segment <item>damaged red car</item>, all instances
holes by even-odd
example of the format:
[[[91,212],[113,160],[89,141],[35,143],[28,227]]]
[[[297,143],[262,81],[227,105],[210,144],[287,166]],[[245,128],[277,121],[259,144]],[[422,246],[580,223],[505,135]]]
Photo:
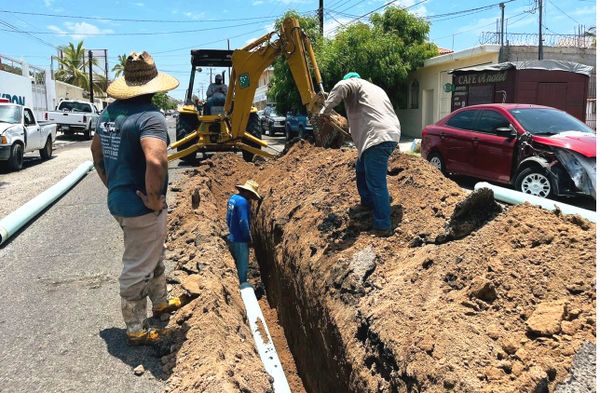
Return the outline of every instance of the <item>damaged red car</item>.
[[[459,109],[434,124],[425,127],[422,134],[421,155],[445,174],[465,175],[512,186],[518,191],[542,197],[586,195],[595,199],[596,171],[596,136],[594,131],[576,118],[555,108],[526,104],[481,104]]]

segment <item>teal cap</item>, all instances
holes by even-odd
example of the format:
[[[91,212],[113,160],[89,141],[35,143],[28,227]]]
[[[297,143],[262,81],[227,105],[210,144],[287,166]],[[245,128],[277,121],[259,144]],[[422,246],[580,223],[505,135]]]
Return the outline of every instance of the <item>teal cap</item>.
[[[344,74],[343,80],[345,80],[353,78],[360,78],[360,75],[356,72],[350,72],[345,75]]]

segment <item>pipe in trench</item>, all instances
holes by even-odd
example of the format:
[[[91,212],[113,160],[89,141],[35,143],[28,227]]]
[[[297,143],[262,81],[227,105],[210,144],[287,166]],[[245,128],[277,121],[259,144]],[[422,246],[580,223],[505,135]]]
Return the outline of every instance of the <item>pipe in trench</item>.
[[[0,220],[0,245],[4,243],[22,227],[65,193],[71,188],[93,168],[93,163],[90,161],[85,161],[72,172],[61,180],[20,207],[7,216]]]
[[[596,223],[596,212],[567,204],[540,197],[493,185],[486,182],[480,182],[475,185],[474,189],[477,190],[483,188],[487,188],[492,190],[494,194],[494,199],[511,204],[521,204],[526,202],[552,211],[558,208],[563,214],[576,214],[592,222]]]
[[[255,295],[254,289],[249,283],[242,283],[240,287],[241,296],[245,306],[248,320],[253,336],[257,350],[267,372],[273,379],[273,387],[275,393],[291,393],[291,391],[283,369],[270,335],[267,324],[265,320]],[[259,329],[258,322],[262,325],[263,331]]]

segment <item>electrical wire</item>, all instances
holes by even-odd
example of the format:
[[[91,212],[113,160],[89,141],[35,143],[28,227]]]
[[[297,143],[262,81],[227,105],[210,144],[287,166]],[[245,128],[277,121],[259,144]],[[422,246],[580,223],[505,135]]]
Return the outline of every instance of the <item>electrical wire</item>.
[[[581,23],[568,14],[556,5],[553,1],[549,0],[548,0],[550,3],[551,4],[559,11],[573,21],[578,24],[582,24]]]
[[[1,30],[17,33],[25,34],[38,41],[45,45],[50,47],[57,50],[56,46],[47,41],[46,41],[32,33],[33,32],[29,32],[22,30],[15,26],[3,20],[0,20],[0,25],[7,27],[9,29],[0,29]]]

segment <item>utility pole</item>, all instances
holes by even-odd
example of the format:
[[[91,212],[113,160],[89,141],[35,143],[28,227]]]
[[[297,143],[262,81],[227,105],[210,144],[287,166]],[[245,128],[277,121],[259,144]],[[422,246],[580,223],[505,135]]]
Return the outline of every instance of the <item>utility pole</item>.
[[[504,45],[504,19],[505,3],[501,2],[499,5],[501,10],[501,14],[500,33],[500,44],[502,48]]]
[[[228,37],[227,42],[227,49],[230,50],[230,40]],[[230,78],[230,73],[231,67],[228,67],[228,81]]]
[[[211,67],[209,67],[209,79],[210,77],[209,82],[212,83],[213,81],[212,74],[213,68]]]
[[[320,33],[322,37],[324,33],[323,29],[324,23],[324,0],[319,0],[319,7],[318,12],[320,28]]]
[[[93,59],[93,54],[92,50],[88,50],[89,66],[89,85],[90,101],[93,105],[94,102],[93,83],[93,71],[92,67]]]
[[[542,60],[543,58],[543,48],[542,27],[542,14],[543,0],[538,0],[539,21],[538,32],[539,36],[538,49],[538,60]]]

